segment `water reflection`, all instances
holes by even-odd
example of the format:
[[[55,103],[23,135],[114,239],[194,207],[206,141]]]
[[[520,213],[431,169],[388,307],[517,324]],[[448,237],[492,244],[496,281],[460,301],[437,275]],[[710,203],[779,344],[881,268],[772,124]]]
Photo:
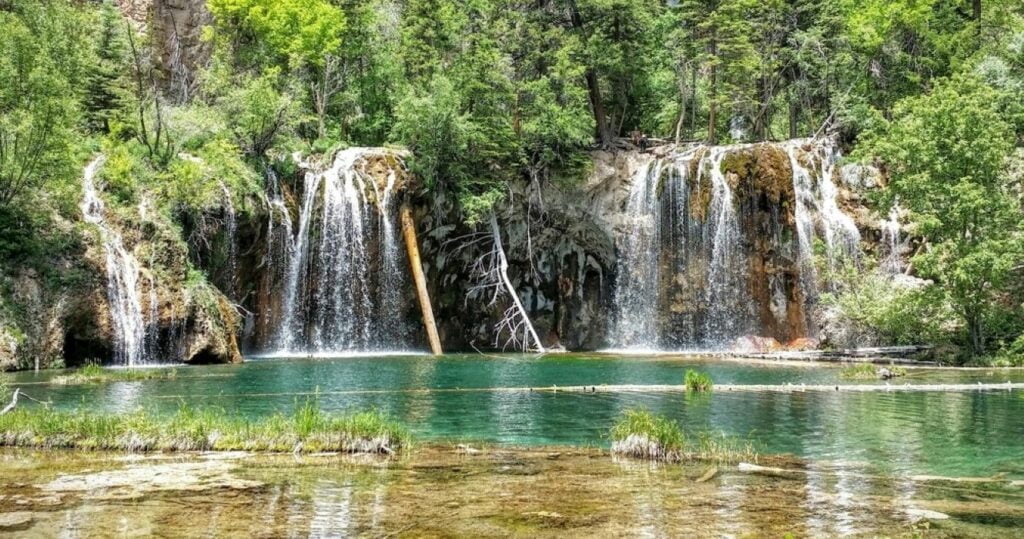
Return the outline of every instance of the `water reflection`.
[[[996,535],[1011,535],[1021,500],[965,483],[952,490],[928,481],[871,474],[865,463],[850,461],[780,465],[792,470],[781,474],[719,466],[719,472],[701,480],[709,465],[661,465],[615,458],[590,451],[495,451],[469,456],[449,450],[426,448],[384,465],[380,461],[338,457],[236,456],[229,466],[199,456],[142,458],[130,461],[93,454],[9,452],[0,488],[8,497],[0,499],[0,514],[15,510],[32,514],[25,535],[66,537],[128,535],[311,537],[414,535],[488,536],[517,534],[527,536],[771,536],[901,535],[906,532],[908,508],[932,511],[968,499],[985,507],[992,519],[983,530]],[[95,480],[87,490],[62,491],[43,486],[62,473],[81,477],[150,471],[157,475],[168,462],[178,463],[178,473],[212,474],[213,483],[200,481],[184,491],[155,481],[142,485],[107,487]],[[950,537],[976,534],[980,528],[970,519],[958,520],[955,515],[941,526]]]

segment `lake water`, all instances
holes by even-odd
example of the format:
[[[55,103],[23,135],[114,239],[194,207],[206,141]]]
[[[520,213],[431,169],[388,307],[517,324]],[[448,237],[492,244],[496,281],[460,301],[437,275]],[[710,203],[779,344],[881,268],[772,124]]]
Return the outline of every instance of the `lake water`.
[[[573,354],[543,357],[454,355],[436,359],[425,356],[260,359],[232,366],[179,367],[176,379],[69,386],[46,384],[56,373],[18,373],[13,380],[33,397],[52,400],[57,408],[85,407],[113,412],[143,408],[156,412],[173,411],[184,401],[193,406],[211,406],[252,417],[291,411],[297,403],[315,397],[324,410],[337,411],[377,408],[387,411],[410,427],[419,441],[434,442],[462,441],[510,446],[608,446],[607,431],[624,410],[640,406],[675,419],[688,431],[712,431],[751,439],[762,453],[789,454],[815,462],[895,475],[990,476],[1003,473],[1009,478],[1024,479],[1024,391],[918,392],[715,392],[701,396],[676,392],[571,392],[489,391],[485,389],[591,385],[680,384],[686,369],[708,372],[716,384],[813,384],[858,383],[841,379],[841,366],[801,364],[760,364],[670,356],[633,357]],[[892,383],[999,383],[1024,381],[1021,370],[956,370],[911,369],[908,376]]]

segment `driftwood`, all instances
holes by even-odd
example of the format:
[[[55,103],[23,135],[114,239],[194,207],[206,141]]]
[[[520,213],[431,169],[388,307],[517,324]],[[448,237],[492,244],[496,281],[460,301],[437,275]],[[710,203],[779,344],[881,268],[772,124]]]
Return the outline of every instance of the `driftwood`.
[[[0,410],[0,415],[6,414],[15,408],[17,404],[20,393],[20,388],[16,388],[13,394],[11,403],[6,406],[1,412]]]

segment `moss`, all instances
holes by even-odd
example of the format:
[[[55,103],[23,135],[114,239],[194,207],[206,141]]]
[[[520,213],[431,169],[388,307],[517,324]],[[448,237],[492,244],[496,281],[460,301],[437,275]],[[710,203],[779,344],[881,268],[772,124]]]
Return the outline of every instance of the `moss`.
[[[792,175],[792,168],[788,156],[784,150],[777,145],[767,144],[756,145],[753,151],[755,160],[751,178],[756,192],[764,194],[774,205],[794,200],[795,196]]]

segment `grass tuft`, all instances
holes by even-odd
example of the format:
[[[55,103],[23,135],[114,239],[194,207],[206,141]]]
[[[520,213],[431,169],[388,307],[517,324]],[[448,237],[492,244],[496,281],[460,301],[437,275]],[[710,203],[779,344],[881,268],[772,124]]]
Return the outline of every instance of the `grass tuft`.
[[[51,382],[58,385],[77,385],[114,382],[120,382],[150,380],[174,380],[177,376],[177,369],[107,369],[95,364],[89,364],[70,374],[57,376]]]
[[[713,388],[713,383],[711,378],[708,374],[697,371],[687,370],[684,377],[684,384],[687,391],[696,392],[710,392]]]
[[[744,460],[757,460],[757,453],[751,442],[728,437],[722,434],[702,432],[689,437],[677,423],[666,417],[653,414],[647,410],[636,409],[626,411],[620,419],[611,429],[612,453],[640,459],[674,462],[689,461],[710,461],[728,463]]]
[[[851,380],[877,380],[905,376],[907,372],[906,368],[895,366],[890,366],[881,368],[871,364],[864,363],[844,368],[840,374],[841,378]]]
[[[80,410],[64,411],[36,408],[20,408],[0,417],[0,446],[43,448],[64,448],[136,452],[157,451],[215,451],[318,452],[324,451],[391,454],[410,446],[410,435],[407,429],[382,412],[371,411],[348,414],[323,413],[315,403],[307,401],[290,415],[280,414],[256,420],[230,415],[215,409],[199,409],[184,405],[171,415],[153,415],[144,411],[116,414]]]

